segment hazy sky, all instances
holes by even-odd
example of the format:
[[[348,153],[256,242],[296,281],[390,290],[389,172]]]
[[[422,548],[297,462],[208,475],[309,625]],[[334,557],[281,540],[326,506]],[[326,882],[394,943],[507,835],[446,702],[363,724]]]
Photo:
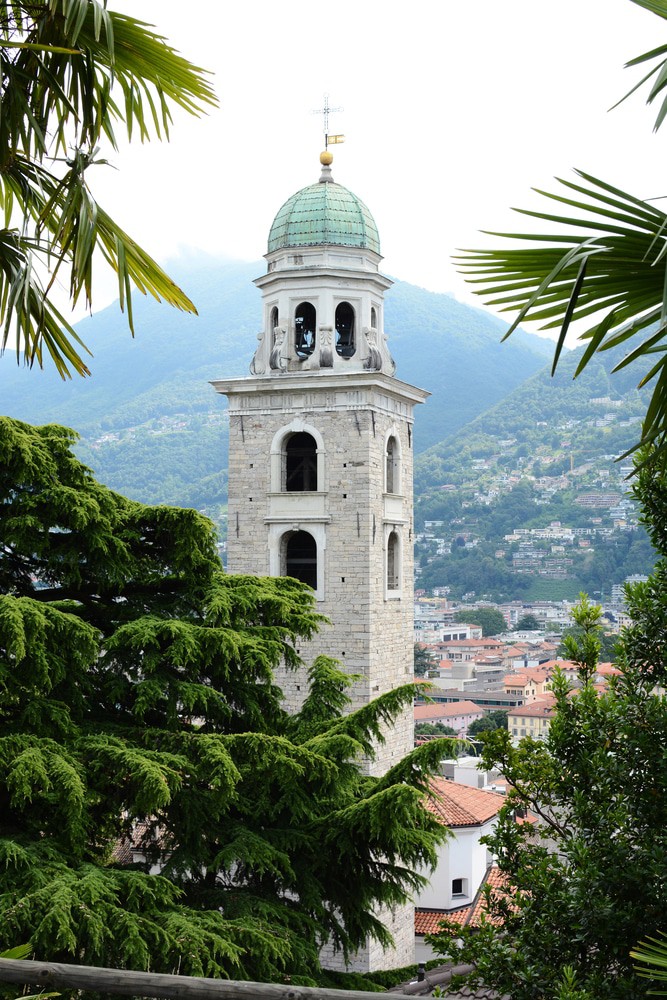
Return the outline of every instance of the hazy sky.
[[[346,134],[346,144],[334,148],[333,177],[365,200],[379,225],[385,273],[471,302],[473,298],[450,260],[457,247],[480,246],[479,229],[521,229],[522,223],[508,206],[538,207],[530,187],[553,187],[553,175],[568,176],[576,166],[645,198],[666,194],[665,159],[667,132],[652,135],[653,114],[636,95],[616,111],[607,111],[638,79],[638,70],[623,70],[624,61],[667,40],[667,24],[627,0],[458,0],[411,0],[339,0],[335,3],[290,0],[227,4],[202,0],[191,5],[175,0],[110,0],[110,5],[152,23],[188,58],[211,70],[221,108],[200,121],[178,116],[171,143],[132,148],[112,157],[119,170],[93,183],[100,200],[162,262],[187,247],[252,260],[264,254],[269,226],[279,207],[294,191],[318,179],[322,117],[312,113],[329,93],[331,105],[345,109],[331,116],[330,131]]]

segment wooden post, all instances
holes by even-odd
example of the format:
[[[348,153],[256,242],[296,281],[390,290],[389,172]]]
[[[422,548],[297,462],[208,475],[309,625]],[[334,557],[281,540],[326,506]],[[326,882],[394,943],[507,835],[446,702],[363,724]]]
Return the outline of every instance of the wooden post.
[[[287,984],[270,984],[141,972],[136,971],[45,962],[7,959],[0,959],[0,981],[23,985],[34,985],[50,989],[63,987],[89,991],[152,998],[170,998],[188,1000],[371,1000],[368,992],[294,986]],[[392,1000],[409,1000],[405,995],[392,993]]]

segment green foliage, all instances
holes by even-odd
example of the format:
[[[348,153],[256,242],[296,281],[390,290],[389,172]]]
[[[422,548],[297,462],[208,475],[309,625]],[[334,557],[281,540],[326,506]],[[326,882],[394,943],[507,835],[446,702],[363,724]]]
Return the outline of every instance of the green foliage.
[[[665,643],[665,554],[648,584],[629,587],[634,623],[621,634],[617,664],[623,672],[606,693],[598,694],[592,683],[600,651],[600,608],[583,598],[575,617],[579,635],[567,637],[567,654],[578,663],[581,687],[571,693],[563,675],[555,677],[556,714],[544,743],[527,738],[514,747],[507,732],[500,729],[485,736],[482,756],[485,768],[500,768],[511,788],[496,831],[487,841],[508,881],[510,895],[490,900],[491,911],[503,925],[484,924],[477,935],[463,930],[464,946],[461,950],[442,933],[433,939],[444,954],[475,963],[474,981],[482,981],[517,1000],[531,1000],[535,995],[634,1000],[643,990],[634,970],[629,950],[635,942],[653,937],[667,925],[667,841],[667,706],[656,684],[664,684],[667,674],[662,653]],[[647,517],[652,538],[661,553],[667,553],[666,482],[646,470],[640,474],[635,489]],[[514,812],[527,809],[538,817],[538,824],[516,824]],[[568,967],[569,983],[562,978]]]
[[[40,959],[270,981],[292,974],[313,981],[319,970],[319,947],[326,939],[347,954],[370,935],[387,944],[390,936],[376,915],[380,904],[398,904],[424,882],[418,870],[431,864],[444,831],[421,806],[423,790],[441,755],[431,746],[422,747],[379,780],[362,776],[358,762],[373,753],[384,727],[412,706],[415,686],[409,684],[346,716],[350,680],[333,661],[320,657],[310,666],[308,695],[299,714],[290,717],[283,709],[273,670],[301,664],[296,648],[321,623],[310,590],[294,580],[225,576],[217,558],[212,524],[196,511],[144,506],[101,486],[71,452],[74,433],[58,426],[33,427],[3,417],[0,421],[0,784],[0,948],[28,940]]]
[[[601,628],[597,633],[596,640],[599,648],[598,659],[602,662],[609,662],[614,663],[618,654],[619,635]],[[577,648],[577,644],[583,637],[583,633],[580,627],[576,625],[570,628],[564,629],[555,656],[568,659],[573,649]],[[572,641],[576,643],[572,647]]]
[[[484,637],[496,635],[507,630],[507,624],[503,615],[497,609],[491,608],[480,608],[470,611],[462,611],[453,620],[478,625],[482,627]]]
[[[82,297],[88,307],[92,303],[93,258],[99,256],[117,273],[120,304],[133,330],[131,286],[184,310],[195,311],[191,302],[152,259],[114,221],[96,201],[89,186],[90,170],[108,164],[100,155],[101,142],[118,149],[116,130],[120,127],[128,139],[168,138],[173,105],[197,115],[216,100],[203,72],[185,60],[145,23],[112,11],[97,0],[42,1],[0,3],[0,65],[2,72],[2,123],[0,129],[0,205],[5,219],[0,234],[0,302],[3,324],[0,340],[4,348],[14,327],[17,337],[17,355],[42,364],[45,350],[62,376],[89,372],[79,352],[80,339],[49,297],[54,281],[65,278],[72,306]],[[49,280],[45,288],[36,275],[44,267]]]
[[[520,617],[517,622],[515,628],[516,631],[534,630],[539,630],[541,627],[540,623],[534,614],[529,613]]]
[[[457,732],[451,727],[443,723],[417,723],[415,726],[415,736],[430,735],[454,737],[458,736]]]
[[[434,666],[434,662],[428,651],[424,646],[419,643],[414,643],[414,670],[415,676],[423,677],[427,670]]]
[[[644,964],[636,967],[638,974],[643,977],[662,982],[667,982],[667,935],[663,933],[658,936],[643,942],[631,952],[631,957]],[[661,990],[651,990],[650,995],[667,995],[667,991]]]
[[[483,733],[492,732],[498,729],[507,729],[508,720],[507,719],[507,712],[503,710],[497,710],[485,714],[483,718],[474,720],[468,728],[468,736],[475,737]]]

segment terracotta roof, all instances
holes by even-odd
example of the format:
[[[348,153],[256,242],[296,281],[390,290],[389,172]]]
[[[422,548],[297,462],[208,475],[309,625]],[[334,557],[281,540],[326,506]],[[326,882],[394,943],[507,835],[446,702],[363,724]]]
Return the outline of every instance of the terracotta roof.
[[[596,669],[596,673],[605,676],[610,676],[621,675],[621,670],[608,661],[604,663],[599,663]]]
[[[456,717],[462,715],[483,714],[483,709],[471,701],[464,700],[464,701],[453,703],[438,703],[434,704],[418,705],[414,707],[414,716],[415,722],[425,721],[435,718],[447,718]]]
[[[539,699],[519,708],[510,708],[508,712],[508,716],[523,718],[534,718],[541,717],[552,718],[555,714],[555,698],[546,695]]]
[[[426,808],[448,827],[460,827],[481,825],[496,816],[503,804],[504,796],[499,793],[447,780],[441,777],[433,777],[430,782],[428,795],[425,801]]]
[[[415,934],[420,935],[431,934],[435,933],[439,930],[440,924],[444,919],[462,925],[467,922],[471,906],[469,905],[450,911],[415,909]]]
[[[481,647],[500,647],[504,645],[500,640],[489,638],[481,638],[479,639],[447,640],[437,644],[441,647]]]
[[[491,898],[502,899],[512,895],[506,876],[501,873],[497,866],[493,865],[487,870],[486,877],[475,897],[470,907],[470,914],[467,924],[471,926],[478,926],[483,918],[495,924],[500,922],[499,918],[489,916],[486,899],[485,886],[490,886]]]

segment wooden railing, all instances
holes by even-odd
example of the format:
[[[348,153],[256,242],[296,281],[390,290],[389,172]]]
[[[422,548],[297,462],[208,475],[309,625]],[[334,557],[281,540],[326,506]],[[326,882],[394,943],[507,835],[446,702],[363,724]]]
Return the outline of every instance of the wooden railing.
[[[64,988],[137,997],[156,998],[172,998],[176,1000],[370,1000],[372,994],[363,991],[249,982],[173,975],[25,960],[0,959],[0,981],[24,986],[29,985],[51,990]],[[391,1000],[408,1000],[409,994],[391,992]]]

